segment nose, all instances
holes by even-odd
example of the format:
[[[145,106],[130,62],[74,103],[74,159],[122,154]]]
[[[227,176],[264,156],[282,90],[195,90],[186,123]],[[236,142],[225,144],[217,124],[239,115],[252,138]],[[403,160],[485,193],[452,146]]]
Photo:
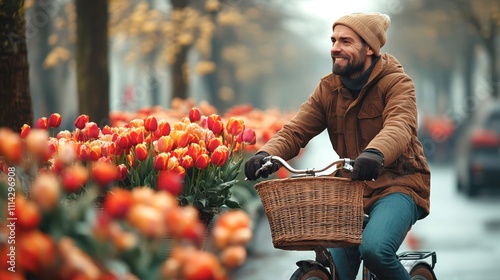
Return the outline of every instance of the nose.
[[[332,42],[331,53],[332,54],[337,54],[341,52],[341,50],[339,46],[338,42]]]

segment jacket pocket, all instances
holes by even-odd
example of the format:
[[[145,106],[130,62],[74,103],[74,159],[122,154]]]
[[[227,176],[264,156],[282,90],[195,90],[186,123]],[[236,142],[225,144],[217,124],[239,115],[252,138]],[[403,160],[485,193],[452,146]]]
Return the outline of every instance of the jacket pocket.
[[[360,143],[363,148],[367,146],[372,139],[379,133],[383,126],[383,121],[382,117],[383,107],[380,102],[372,102],[370,103],[365,103],[361,108],[358,115],[358,132],[361,137],[362,143]]]

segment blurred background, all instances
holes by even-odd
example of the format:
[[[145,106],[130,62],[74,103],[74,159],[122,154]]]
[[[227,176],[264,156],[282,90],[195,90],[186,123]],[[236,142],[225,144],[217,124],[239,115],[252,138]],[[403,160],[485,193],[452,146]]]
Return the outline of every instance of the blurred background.
[[[145,107],[159,106],[168,108],[174,98],[210,102],[220,113],[237,104],[249,104],[260,109],[277,108],[286,112],[296,110],[312,91],[320,78],[331,71],[330,46],[331,24],[342,14],[358,11],[376,11],[389,14],[392,20],[387,42],[382,51],[395,55],[415,82],[419,112],[419,135],[432,169],[432,208],[430,216],[417,224],[410,234],[406,247],[435,250],[438,254],[438,279],[497,279],[500,274],[500,196],[500,111],[498,103],[500,90],[500,0],[371,0],[348,1],[306,0],[25,0],[26,41],[29,69],[29,91],[33,105],[33,120],[58,112],[63,116],[63,128],[72,129],[72,120],[84,112],[101,125],[109,123],[109,113],[134,112]],[[258,241],[248,262],[241,269],[239,279],[277,279],[264,276],[278,267],[280,261],[270,262],[266,258],[280,258],[285,272],[294,272],[294,259],[303,256],[272,250],[265,222],[256,230]],[[321,135],[308,146],[298,165],[320,165],[332,159],[323,157],[325,150],[335,155],[325,136]]]

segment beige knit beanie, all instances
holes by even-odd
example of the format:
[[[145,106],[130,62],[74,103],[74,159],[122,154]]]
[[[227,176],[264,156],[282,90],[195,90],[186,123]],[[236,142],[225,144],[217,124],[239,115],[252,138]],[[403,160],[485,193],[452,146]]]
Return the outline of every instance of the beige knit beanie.
[[[388,15],[379,13],[355,13],[343,16],[336,20],[333,26],[334,29],[336,25],[344,25],[350,28],[356,32],[359,36],[365,40],[368,45],[372,48],[376,55],[379,55],[381,49],[384,45],[386,41],[387,36],[386,32],[391,23],[390,17]]]

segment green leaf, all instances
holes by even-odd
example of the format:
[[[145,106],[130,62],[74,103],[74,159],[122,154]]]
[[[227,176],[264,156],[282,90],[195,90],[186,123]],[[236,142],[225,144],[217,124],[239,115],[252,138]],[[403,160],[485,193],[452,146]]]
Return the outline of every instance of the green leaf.
[[[238,202],[228,199],[226,200],[225,200],[224,204],[228,207],[232,209],[236,209],[241,208],[241,206]]]

